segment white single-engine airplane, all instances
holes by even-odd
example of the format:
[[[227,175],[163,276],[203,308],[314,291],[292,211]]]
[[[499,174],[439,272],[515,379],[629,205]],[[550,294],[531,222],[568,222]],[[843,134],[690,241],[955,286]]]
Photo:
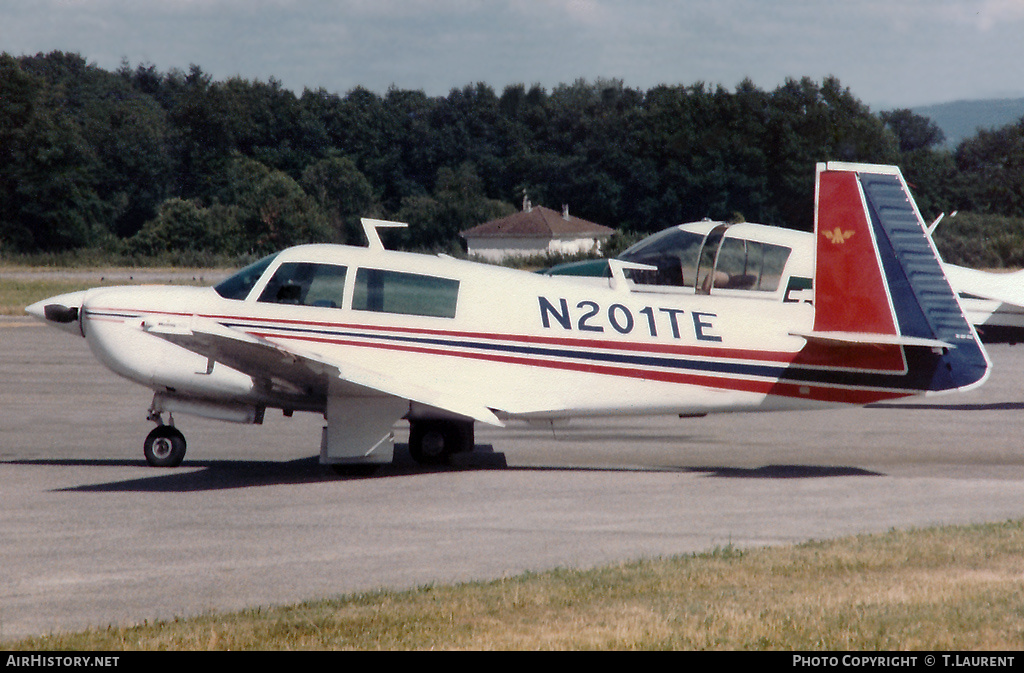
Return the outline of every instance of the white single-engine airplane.
[[[813,301],[766,302],[758,297],[791,250],[747,250],[747,278],[711,279],[722,291],[663,292],[649,292],[626,278],[626,271],[645,266],[612,259],[610,278],[601,286],[570,276],[548,276],[447,258],[385,250],[375,229],[396,223],[364,220],[369,247],[306,244],[261,260],[211,288],[155,287],[98,288],[45,299],[26,308],[30,314],[85,338],[97,358],[116,373],[155,390],[149,417],[158,424],[143,445],[152,466],[178,466],[187,446],[170,415],[179,412],[244,423],[260,423],[267,408],[325,414],[320,461],[334,466],[373,465],[393,460],[393,424],[405,417],[410,423],[409,452],[422,463],[444,462],[453,452],[472,450],[474,422],[502,425],[505,420],[811,409],[973,388],[987,379],[990,361],[951,288],[911,194],[897,167],[833,163],[817,165]],[[701,259],[694,278],[714,268]]]

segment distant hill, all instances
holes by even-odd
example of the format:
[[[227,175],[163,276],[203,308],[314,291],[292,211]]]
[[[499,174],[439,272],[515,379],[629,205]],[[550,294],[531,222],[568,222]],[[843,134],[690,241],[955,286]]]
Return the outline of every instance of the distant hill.
[[[979,128],[989,129],[998,128],[1019,121],[1024,114],[1024,98],[1016,99],[997,99],[961,101],[911,108],[914,113],[932,119],[942,130],[945,135],[947,147],[954,148],[965,138],[975,135]]]

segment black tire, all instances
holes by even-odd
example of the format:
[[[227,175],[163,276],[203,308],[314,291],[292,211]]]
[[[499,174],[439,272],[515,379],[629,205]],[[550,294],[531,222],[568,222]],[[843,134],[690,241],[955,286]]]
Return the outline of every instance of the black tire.
[[[176,467],[180,465],[184,458],[186,451],[186,442],[182,433],[172,426],[166,425],[159,425],[147,437],[144,444],[144,453],[147,463],[154,467]]]
[[[448,420],[420,420],[411,422],[410,428],[409,449],[411,457],[422,465],[443,465],[449,462],[452,454],[472,450],[474,441],[473,423]]]

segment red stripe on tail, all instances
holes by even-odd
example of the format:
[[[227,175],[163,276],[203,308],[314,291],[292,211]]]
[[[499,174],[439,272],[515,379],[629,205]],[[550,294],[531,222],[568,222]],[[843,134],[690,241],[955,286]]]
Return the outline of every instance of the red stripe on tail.
[[[816,221],[815,332],[854,332],[893,335],[898,333],[884,278],[856,174],[848,171],[830,171],[819,168],[816,198]]]

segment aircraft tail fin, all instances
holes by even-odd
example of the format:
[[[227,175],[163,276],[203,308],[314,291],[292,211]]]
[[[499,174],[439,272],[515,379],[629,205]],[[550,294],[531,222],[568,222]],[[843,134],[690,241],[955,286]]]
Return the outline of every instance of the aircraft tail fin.
[[[950,285],[925,224],[898,167],[830,162],[817,165],[815,226],[816,244],[814,332],[806,337],[850,343],[901,346],[906,353],[909,375],[914,387],[923,391],[960,390],[982,384],[987,377],[990,361]]]

